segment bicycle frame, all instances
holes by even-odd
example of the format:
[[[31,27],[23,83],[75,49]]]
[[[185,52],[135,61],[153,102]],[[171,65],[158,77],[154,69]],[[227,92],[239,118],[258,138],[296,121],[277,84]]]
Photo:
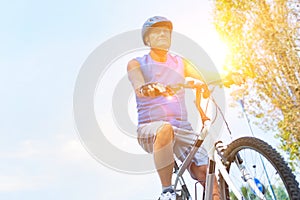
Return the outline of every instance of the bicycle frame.
[[[205,194],[204,200],[211,200],[212,198],[214,180],[215,176],[215,172],[217,171],[222,174],[222,175],[226,182],[229,186],[234,194],[237,198],[237,199],[241,200],[245,199],[243,196],[235,186],[235,185],[230,178],[223,160],[221,156],[220,157],[221,151],[217,148],[222,148],[221,144],[220,147],[215,147],[214,154],[213,158],[209,159],[208,169],[206,178],[204,194]],[[175,183],[174,185],[175,191],[179,182],[184,183],[181,185],[186,185],[182,177],[183,174],[189,165],[195,154],[200,147],[204,140],[202,140],[198,139],[190,152],[187,157],[183,162],[181,166],[175,171],[176,175]],[[244,177],[245,181],[248,182],[251,187],[259,197],[261,199],[265,199],[264,195],[261,192],[256,185],[253,178],[250,175],[242,164],[239,164],[240,168]],[[195,195],[195,200],[197,200],[197,198]]]
[[[213,190],[215,175],[216,171],[222,174],[222,176],[234,194],[237,198],[237,199],[241,200],[245,199],[243,196],[235,186],[229,175],[227,171],[226,165],[226,161],[222,157],[222,150],[224,147],[223,143],[219,141],[218,143],[212,144],[213,148],[213,154],[209,158],[208,171],[207,171],[204,194],[204,200],[211,200],[213,197]],[[176,166],[175,171],[176,177],[174,186],[175,191],[179,182],[185,187],[185,183],[182,176],[185,171],[188,167],[197,151],[202,145],[207,136],[209,127],[206,123],[209,119],[205,114],[200,105],[201,92],[201,88],[196,88],[196,99],[195,103],[198,110],[201,116],[203,126],[190,152],[186,158],[182,163],[180,167]],[[239,158],[236,158],[237,165],[239,166],[239,170],[242,172],[245,182],[247,182],[260,199],[266,199],[262,193],[256,185],[253,178],[243,165]],[[192,199],[189,193],[188,194],[188,199]],[[195,200],[197,200],[197,196],[195,194]]]

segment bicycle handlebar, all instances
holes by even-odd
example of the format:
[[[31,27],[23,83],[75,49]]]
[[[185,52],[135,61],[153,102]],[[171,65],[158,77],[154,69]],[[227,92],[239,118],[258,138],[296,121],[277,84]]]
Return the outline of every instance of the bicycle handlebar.
[[[168,87],[174,91],[176,91],[176,92],[181,89],[186,88],[190,89],[194,89],[200,93],[198,94],[202,94],[203,96],[203,98],[208,98],[210,96],[210,92],[208,88],[207,84],[203,83],[198,83],[196,84],[188,82],[188,83],[181,84],[183,83],[173,85],[169,85],[166,87]]]

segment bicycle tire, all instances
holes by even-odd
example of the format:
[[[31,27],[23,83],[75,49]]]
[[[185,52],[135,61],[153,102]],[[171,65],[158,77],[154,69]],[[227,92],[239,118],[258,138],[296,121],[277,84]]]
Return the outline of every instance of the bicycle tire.
[[[245,161],[250,160],[247,155],[242,153],[244,151],[248,152],[253,151],[261,158],[258,160],[262,160],[262,156],[265,160],[266,158],[265,162],[269,162],[269,168],[264,168],[264,172],[267,177],[268,175],[265,171],[270,169],[271,166],[273,166],[275,174],[277,179],[272,180],[279,180],[278,177],[280,178],[285,188],[289,199],[294,200],[300,200],[300,191],[298,182],[296,180],[294,175],[280,154],[271,146],[265,142],[257,138],[251,137],[243,137],[236,140],[229,144],[223,153],[223,157],[226,163],[227,170],[231,176],[231,168],[236,168],[232,166],[237,164],[234,161],[236,157],[240,153],[244,155],[241,159],[245,159],[242,164],[249,167]],[[230,196],[230,189],[227,184],[223,178],[221,174],[219,174],[219,187],[220,195],[221,199],[226,200],[234,199],[235,198]],[[273,199],[270,193],[268,193],[270,196],[266,197],[266,199]],[[275,187],[271,184],[268,185],[269,188]],[[253,165],[255,172],[257,166]],[[287,199],[285,198],[279,197],[276,199]],[[248,199],[255,199],[253,196]],[[274,195],[274,191],[272,191],[272,195]],[[265,185],[262,184],[264,189]],[[267,196],[267,193],[264,194]],[[264,162],[258,161],[262,163]]]

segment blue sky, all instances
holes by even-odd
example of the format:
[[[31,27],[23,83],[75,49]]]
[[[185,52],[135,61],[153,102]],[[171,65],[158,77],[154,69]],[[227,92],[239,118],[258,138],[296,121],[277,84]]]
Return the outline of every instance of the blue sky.
[[[123,32],[139,28],[148,17],[156,15],[162,15],[171,19],[174,24],[174,30],[187,36],[195,41],[207,51],[217,65],[221,65],[223,57],[223,48],[213,28],[210,1],[175,1],[171,0],[163,1],[156,0],[147,2],[135,0],[121,1],[90,1],[39,1],[35,0],[19,1],[14,0],[0,2],[0,64],[1,120],[0,133],[2,137],[0,141],[0,199],[11,200],[21,199],[26,200],[50,199],[61,200],[69,199],[76,200],[86,199],[93,200],[100,199],[104,200],[127,199],[153,199],[161,191],[157,174],[133,175],[120,173],[105,167],[92,158],[81,144],[74,125],[72,105],[74,86],[80,68],[91,52],[103,42],[114,36]]]

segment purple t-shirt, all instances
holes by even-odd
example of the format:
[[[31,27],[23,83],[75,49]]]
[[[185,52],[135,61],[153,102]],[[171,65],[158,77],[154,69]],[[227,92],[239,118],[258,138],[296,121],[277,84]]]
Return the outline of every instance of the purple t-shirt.
[[[185,102],[185,94],[184,89],[180,89],[174,96],[170,97],[159,96],[157,97],[140,97],[136,96],[137,105],[138,113],[138,121],[139,125],[155,121],[166,121],[174,126],[188,130],[192,130],[191,124],[187,120],[187,112]],[[169,85],[181,83],[184,83],[184,65],[181,57],[168,54],[166,62],[158,62],[152,59],[150,55],[148,54],[144,56],[136,58],[140,65],[140,67],[144,77],[145,83],[159,82],[165,85]]]

